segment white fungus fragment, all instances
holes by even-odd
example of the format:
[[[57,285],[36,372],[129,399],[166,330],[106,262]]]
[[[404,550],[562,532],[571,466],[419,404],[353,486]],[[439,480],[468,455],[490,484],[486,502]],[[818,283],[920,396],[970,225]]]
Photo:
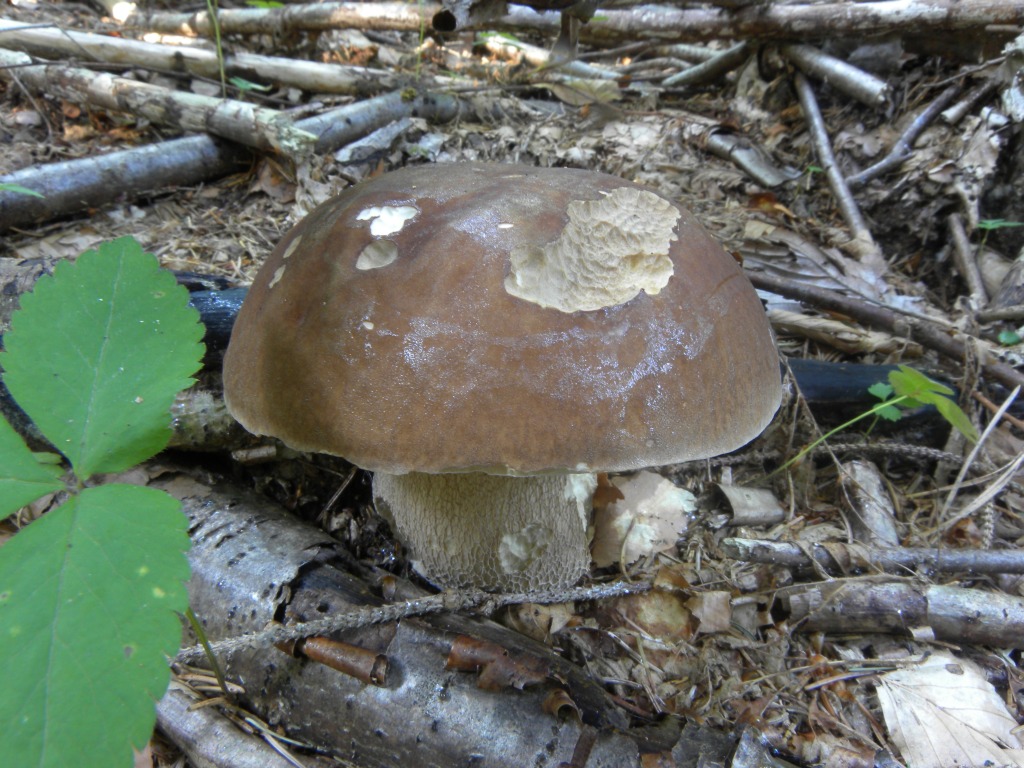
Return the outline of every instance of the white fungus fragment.
[[[385,237],[400,232],[407,222],[414,220],[419,213],[418,209],[412,206],[374,206],[363,210],[355,217],[359,221],[370,221],[370,234],[375,237]]]
[[[598,200],[570,202],[567,208],[568,222],[557,239],[542,246],[519,246],[510,253],[510,271],[504,285],[509,294],[540,306],[565,312],[590,311],[622,304],[636,297],[642,291],[653,296],[666,286],[674,271],[668,250],[677,236],[675,229],[680,213],[670,202],[651,192],[622,186]]]
[[[356,268],[360,270],[370,270],[386,266],[394,262],[398,255],[398,245],[390,240],[377,240],[370,243],[361,250],[356,262]]]

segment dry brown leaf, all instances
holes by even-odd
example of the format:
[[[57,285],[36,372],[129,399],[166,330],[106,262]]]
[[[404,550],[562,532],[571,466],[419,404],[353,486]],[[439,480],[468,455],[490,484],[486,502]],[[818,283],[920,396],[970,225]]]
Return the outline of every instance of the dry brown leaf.
[[[947,766],[1024,765],[1024,749],[1013,731],[1017,724],[1000,697],[976,665],[945,652],[932,654],[923,664],[884,674],[879,680],[877,693],[893,742],[898,746],[905,762],[918,768],[943,768]]]
[[[689,516],[696,508],[696,500],[692,493],[676,486],[670,481],[653,472],[644,471],[626,478],[616,478],[611,481],[624,497],[597,510],[594,523],[595,531],[592,546],[592,556],[596,566],[604,567],[620,561],[627,565],[643,557],[673,548],[677,540],[687,527]]]

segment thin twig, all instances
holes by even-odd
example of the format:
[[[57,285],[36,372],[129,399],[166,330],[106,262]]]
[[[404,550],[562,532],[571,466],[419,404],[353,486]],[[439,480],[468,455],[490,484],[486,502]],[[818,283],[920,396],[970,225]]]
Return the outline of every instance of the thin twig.
[[[972,248],[961,218],[958,213],[951,213],[947,221],[952,245],[954,260],[960,273],[966,284],[975,307],[979,308],[988,303],[988,296],[980,270],[974,256],[974,249]]]
[[[273,625],[261,631],[215,641],[209,644],[213,654],[226,654],[246,648],[264,647],[309,636],[324,635],[340,630],[357,628],[417,616],[447,611],[452,612],[485,608],[489,612],[507,605],[529,603],[544,604],[596,600],[617,596],[648,592],[652,586],[645,582],[615,582],[610,584],[589,586],[548,592],[495,594],[476,591],[457,592],[451,591],[391,604],[360,607],[321,619],[290,625]],[[204,657],[206,652],[202,645],[195,645],[181,650],[174,659],[178,662],[192,663]]]
[[[662,82],[662,86],[669,87],[689,86],[714,82],[746,61],[750,57],[751,45],[747,42],[742,42],[713,57],[667,78]]]
[[[925,109],[913,120],[896,142],[891,150],[882,160],[857,174],[850,176],[846,182],[852,187],[861,186],[874,179],[899,167],[910,155],[913,144],[920,135],[953,101],[960,92],[960,84],[954,84],[945,90]]]
[[[830,139],[812,87],[806,76],[797,71],[794,75],[794,81],[801,106],[807,122],[811,140],[827,178],[831,190],[836,199],[841,214],[859,247],[858,255],[863,261],[878,264],[884,264],[880,252],[840,169],[833,152]]]

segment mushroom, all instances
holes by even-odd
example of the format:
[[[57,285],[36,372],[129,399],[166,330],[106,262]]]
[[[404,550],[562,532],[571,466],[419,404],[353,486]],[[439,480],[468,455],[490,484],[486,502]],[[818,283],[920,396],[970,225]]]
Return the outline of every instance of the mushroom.
[[[711,238],[685,208],[646,188],[606,174],[582,170],[462,163],[405,168],[355,186],[317,208],[288,233],[262,267],[239,313],[224,364],[225,397],[230,412],[252,433],[275,436],[297,450],[335,454],[373,472],[374,499],[409,549],[417,570],[436,585],[502,591],[553,589],[574,585],[588,568],[587,533],[595,472],[632,470],[714,456],[736,449],[760,434],[777,410],[781,396],[780,371],[772,334],[757,295],[732,257]]]

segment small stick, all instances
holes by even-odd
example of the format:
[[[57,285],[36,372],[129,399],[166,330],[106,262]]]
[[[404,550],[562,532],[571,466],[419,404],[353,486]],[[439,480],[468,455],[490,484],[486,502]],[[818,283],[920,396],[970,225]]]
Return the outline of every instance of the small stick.
[[[960,91],[959,85],[952,85],[944,91],[925,109],[913,120],[896,142],[891,150],[883,159],[866,169],[849,177],[847,183],[853,187],[861,186],[878,177],[898,168],[910,156],[912,145],[920,135],[952,102]]]
[[[544,604],[595,600],[650,591],[651,584],[644,582],[616,582],[611,584],[574,588],[551,592],[494,594],[475,591],[459,592],[446,592],[401,602],[376,606],[367,606],[311,621],[289,625],[275,624],[261,631],[211,642],[209,646],[213,653],[225,654],[246,648],[263,647],[311,636],[323,636],[342,629],[350,629],[433,613],[483,608],[488,612],[511,604],[534,603]],[[181,650],[174,659],[179,662],[191,663],[204,657],[206,652],[202,645],[195,645]]]
[[[853,235],[853,239],[859,247],[861,261],[884,265],[880,252],[836,161],[824,121],[812,88],[805,75],[798,71],[794,77],[797,92],[808,126],[812,141],[842,215]]]
[[[839,91],[871,107],[879,107],[884,105],[889,97],[890,87],[882,80],[842,60],[832,56],[810,45],[798,44],[789,44],[781,47],[781,52],[805,74],[827,83]]]
[[[987,304],[989,299],[984,282],[961,218],[958,213],[951,213],[947,220],[950,235],[952,242],[952,249],[955,263],[968,288],[971,299],[977,309]]]
[[[720,545],[724,554],[731,559],[799,568],[809,568],[814,563],[832,573],[837,572],[837,566],[860,569],[872,568],[891,572],[924,568],[936,572],[957,572],[981,574],[1024,573],[1024,553],[1016,550],[961,550],[901,547],[889,548],[872,548],[835,542],[827,545],[813,544],[809,546],[797,543],[737,538],[724,538]]]
[[[978,321],[982,323],[987,323],[999,321],[1012,321],[1024,319],[1024,304],[1018,304],[1007,306],[981,310],[976,313]]]
[[[740,65],[749,58],[751,47],[750,43],[744,41],[701,63],[669,77],[662,81],[661,85],[667,87],[674,87],[703,84],[713,82]]]

